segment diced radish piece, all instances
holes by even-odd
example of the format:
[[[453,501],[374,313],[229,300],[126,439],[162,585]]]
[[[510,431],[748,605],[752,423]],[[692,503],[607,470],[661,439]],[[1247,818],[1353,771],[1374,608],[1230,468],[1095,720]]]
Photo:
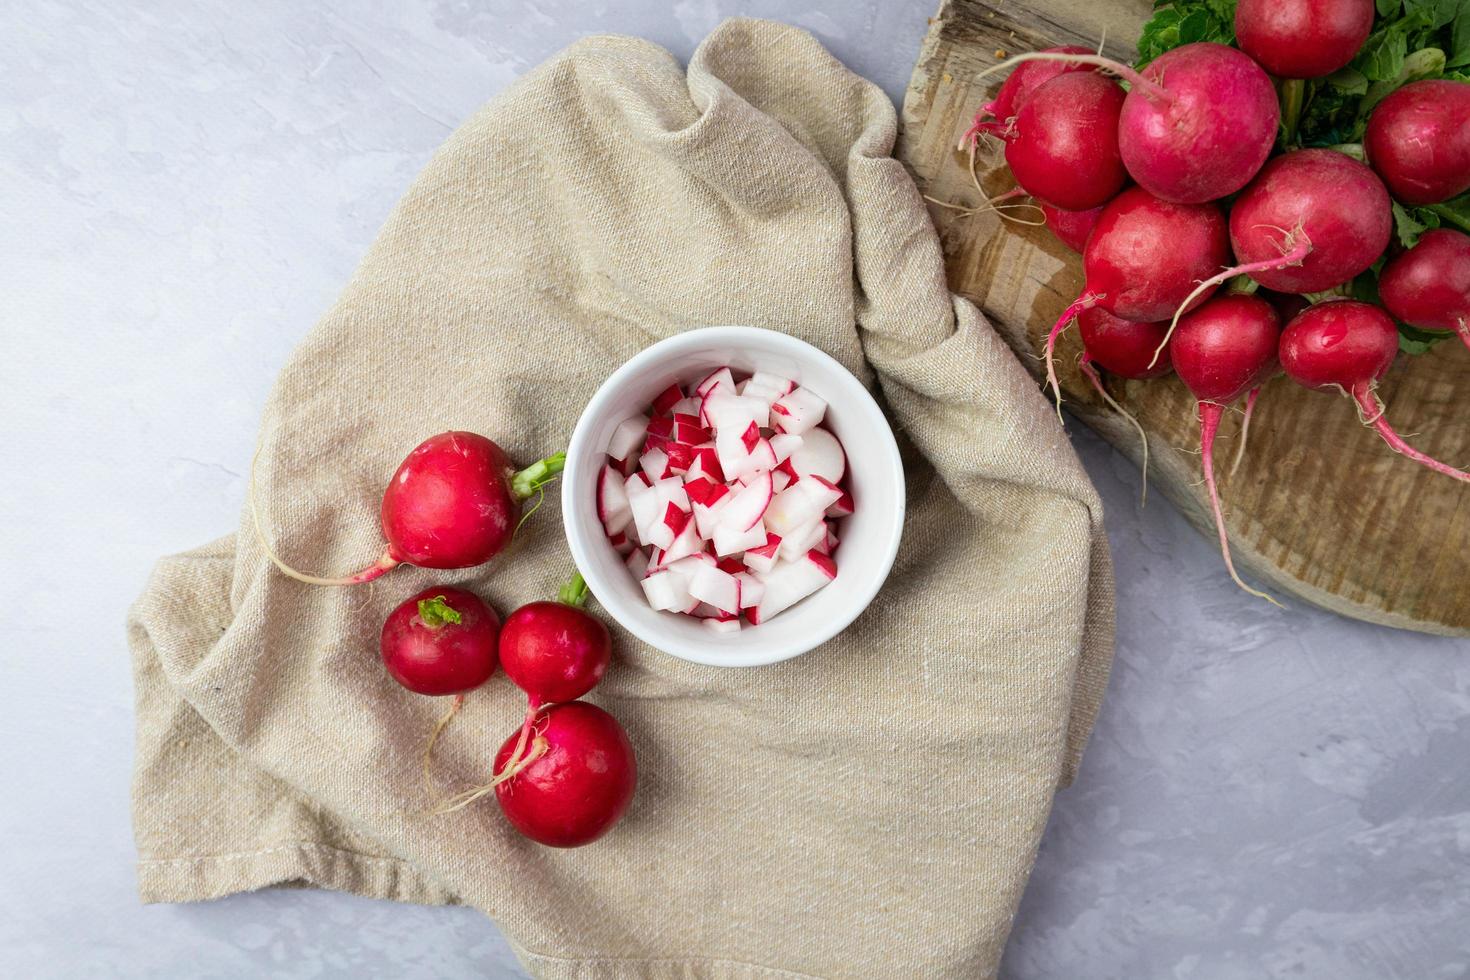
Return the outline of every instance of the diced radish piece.
[[[712,437],[710,432],[696,423],[692,424],[680,422],[674,422],[671,437],[674,442],[683,444],[691,448],[709,441]]]
[[[609,457],[609,465],[619,472],[622,477],[627,477],[638,471],[638,456],[635,452],[625,459],[617,459]]]
[[[647,428],[647,435],[660,437],[666,439],[671,438],[674,428],[674,420],[667,416],[656,416],[649,420]]]
[[[761,577],[766,589],[761,602],[747,614],[753,624],[762,623],[828,584],[836,576],[836,567],[829,557],[816,552],[809,552],[798,560],[780,563]]]
[[[763,517],[771,503],[774,495],[772,482],[769,473],[758,474],[751,484],[741,489],[731,497],[729,504],[721,512],[719,525],[742,533],[760,525]]]
[[[840,498],[827,509],[827,516],[830,518],[840,518],[850,516],[854,511],[854,504],[850,493],[844,490]]]
[[[739,553],[754,547],[760,547],[766,540],[766,533],[764,527],[758,523],[754,527],[743,530],[722,521],[717,523],[712,541],[717,555],[722,557]]]
[[[792,390],[795,386],[793,382],[767,373],[757,371],[739,389],[740,394],[759,398],[768,403],[772,403]]]
[[[702,539],[709,540],[713,538],[719,526],[721,514],[732,498],[727,488],[721,486],[722,495],[712,504],[694,503],[693,508],[693,514],[696,525],[696,531]]]
[[[664,450],[667,454],[669,471],[674,474],[686,474],[696,457],[694,446],[669,441]]]
[[[657,610],[681,612],[690,606],[692,598],[688,591],[688,579],[669,568],[663,568],[652,573],[641,579],[640,584],[651,607]]]
[[[714,607],[723,612],[732,614],[737,613],[742,608],[740,582],[735,576],[721,570],[717,567],[704,566],[694,574],[689,589],[691,596]]]
[[[781,432],[798,435],[804,434],[812,429],[822,421],[827,406],[825,402],[807,389],[798,387],[783,396],[770,406],[770,424]]]
[[[795,530],[784,538],[778,551],[779,558],[784,561],[794,561],[815,548],[818,543],[824,541],[826,534],[825,524],[819,516],[811,523]]]
[[[640,415],[625,420],[618,425],[611,436],[606,450],[607,454],[615,459],[624,460],[635,457],[644,440],[649,419],[647,416]]]
[[[672,384],[653,399],[652,407],[655,414],[669,414],[673,409],[685,396],[677,384]]]
[[[678,533],[664,556],[664,563],[673,564],[692,557],[698,560],[710,557],[703,554],[704,540],[699,537],[695,524],[692,520],[687,522],[683,529]]]
[[[807,431],[799,448],[790,454],[789,460],[792,468],[797,476],[818,475],[833,483],[840,481],[845,473],[846,467],[845,454],[839,440],[824,428],[813,428]]]
[[[651,487],[660,500],[666,503],[672,503],[681,509],[686,511],[690,510],[690,502],[682,480],[677,477],[672,477],[667,479],[656,481]]]
[[[654,546],[649,546],[649,562],[648,569],[649,573],[662,569],[666,565],[663,559],[664,553],[662,550]]]
[[[819,477],[814,476],[809,480],[799,481],[774,497],[765,519],[767,526],[776,533],[786,535],[790,534],[800,527],[804,527],[823,516],[826,509],[841,496],[841,490]]]
[[[628,495],[632,524],[636,529],[639,540],[646,543],[650,541],[649,534],[660,515],[661,507],[664,502],[652,488],[630,481],[627,485]]]
[[[747,567],[754,572],[762,574],[771,570],[777,562],[779,549],[782,539],[779,535],[768,532],[765,543],[761,545],[749,548],[744,552],[743,560]]]
[[[772,436],[770,440],[773,452],[778,462],[784,462],[790,458],[796,450],[800,448],[803,442],[803,436],[779,433]]]
[[[734,555],[722,558],[717,561],[716,566],[727,573],[734,574],[746,572],[746,567],[741,558]]]
[[[721,367],[708,375],[695,385],[693,390],[695,395],[702,399],[714,391],[721,390],[733,394],[736,389],[732,373],[728,367]]]
[[[631,554],[635,549],[635,545],[630,541],[625,533],[620,532],[617,534],[609,537],[609,542],[617,554],[624,556]]]
[[[718,633],[738,633],[742,627],[738,618],[724,619],[707,618],[703,620],[703,625],[712,631]]]
[[[639,461],[641,470],[648,475],[651,480],[658,481],[673,475],[669,465],[669,455],[656,447],[643,454]]]
[[[757,575],[742,570],[734,576],[741,582],[740,599],[742,608],[756,607],[762,600],[765,590],[765,584]]]
[[[641,549],[636,549],[627,555],[625,563],[629,571],[635,579],[641,579],[647,574],[649,566],[649,558],[647,553]]]
[[[779,493],[786,489],[791,483],[793,479],[785,472],[778,469],[772,471],[773,489],[775,493]]]
[[[676,538],[683,532],[690,521],[690,514],[669,501],[662,516],[651,528],[647,538],[650,543],[660,548],[671,549]]]
[[[718,490],[727,490],[722,484],[718,484],[704,477],[685,477],[684,488],[687,496],[692,504],[708,504],[711,496]]]
[[[627,476],[624,482],[625,492],[630,498],[641,489],[646,489],[652,486],[653,481],[649,477],[640,470]]]
[[[598,515],[608,535],[614,535],[622,531],[633,518],[623,479],[611,466],[604,466],[599,473],[597,489],[597,503]]]
[[[685,415],[693,417],[697,420],[701,399],[696,396],[690,396],[682,399],[672,407],[672,413],[676,416],[681,415]]]
[[[759,399],[741,396],[721,390],[715,390],[704,398],[700,415],[701,421],[708,427],[715,429],[717,434],[724,430],[729,430],[735,434],[743,433],[752,422],[760,429],[769,425],[771,407]]]

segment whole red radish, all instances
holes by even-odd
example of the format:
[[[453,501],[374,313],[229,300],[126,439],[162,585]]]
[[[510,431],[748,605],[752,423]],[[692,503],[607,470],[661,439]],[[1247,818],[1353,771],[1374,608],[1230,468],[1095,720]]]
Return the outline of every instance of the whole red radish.
[[[1012,125],[1012,134],[1006,141],[1005,158],[1019,186],[1039,200],[1067,210],[1079,211],[1101,206],[1119,192],[1127,178],[1118,147],[1118,120],[1126,96],[1118,83],[1092,71],[1063,74],[1038,87],[1019,109]]]
[[[609,713],[587,702],[573,701],[542,708],[537,715],[530,750],[514,764],[509,776],[495,787],[496,796],[507,819],[521,834],[548,847],[579,847],[597,840],[613,827],[626,810],[637,785],[637,767],[633,747],[621,725]],[[495,759],[495,771],[504,771],[519,746],[519,731],[505,740]]]
[[[583,609],[588,593],[584,578],[578,573],[561,591],[556,601],[538,601],[521,606],[508,617],[500,633],[499,645],[500,661],[509,678],[527,694],[534,707],[547,703],[574,700],[589,692],[603,677],[611,658],[611,636],[603,622]]]
[[[1271,74],[1290,79],[1309,79],[1328,75],[1344,67],[1356,56],[1371,32],[1375,13],[1375,0],[1238,0],[1234,21],[1237,45]]]
[[[960,140],[959,149],[964,150],[973,145],[981,132],[988,132],[1002,136],[1007,134],[1010,121],[1037,87],[1064,73],[1079,71],[1093,71],[1092,66],[1039,61],[1023,64],[1008,76],[994,100],[981,106],[971,127]],[[1044,50],[1049,53],[1074,54],[1092,54],[1091,49],[1078,46],[1059,46]]]
[[[384,490],[379,519],[388,545],[376,563],[350,576],[335,578],[307,575],[288,566],[273,552],[263,533],[252,493],[251,503],[257,534],[269,557],[285,575],[312,585],[349,585],[372,581],[402,563],[437,569],[469,568],[485,563],[507,547],[521,519],[521,504],[562,471],[565,455],[560,452],[518,471],[497,443],[471,432],[451,431],[424,440],[404,459]]]
[[[1034,53],[1020,55],[976,75],[977,79],[999,70],[1036,61],[1099,67],[1128,81],[1131,86],[1120,113],[1117,141],[1122,161],[1133,180],[1158,197],[1172,202],[1201,204],[1230,195],[1248,183],[1264,163],[1275,141],[1280,114],[1277,95],[1269,77],[1250,57],[1228,46],[1207,41],[1180,46],[1160,56],[1139,72],[1127,65],[1095,55]]]
[[[1373,426],[1392,449],[1439,473],[1464,481],[1470,481],[1470,473],[1451,467],[1410,447],[1384,418],[1385,408],[1376,393],[1377,382],[1388,372],[1399,350],[1398,331],[1394,321],[1379,307],[1359,301],[1343,300],[1316,304],[1296,317],[1281,335],[1280,360],[1287,375],[1303,386],[1319,390],[1336,389],[1354,400],[1363,424]]]
[[[1436,204],[1470,190],[1470,82],[1440,79],[1411,82],[1388,95],[1371,111],[1363,143],[1369,163],[1383,179],[1394,198],[1403,203],[1416,206]]]
[[[1382,304],[1396,319],[1422,329],[1453,331],[1470,347],[1470,236],[1446,228],[1425,232],[1415,246],[1387,263],[1380,274],[1378,283]]]
[[[1194,205],[1165,202],[1139,187],[1128,188],[1105,206],[1087,241],[1083,256],[1085,291],[1063,312],[1049,333],[1045,346],[1048,382],[1061,402],[1052,358],[1059,333],[1082,311],[1097,306],[1122,319],[1152,322],[1167,318],[1195,289],[1196,283],[1209,277],[1230,259],[1227,223],[1222,211],[1213,204]],[[1189,302],[1193,305],[1203,303],[1209,292],[1202,293]]]
[[[1102,205],[1083,211],[1069,211],[1057,208],[1043,201],[1039,206],[1042,212],[1047,228],[1064,244],[1078,253],[1083,252],[1088,237],[1103,209]]]
[[[1245,272],[1268,289],[1289,293],[1319,292],[1345,283],[1377,261],[1387,246],[1394,227],[1389,196],[1382,183],[1368,166],[1332,149],[1303,149],[1271,159],[1233,205],[1230,216],[1231,242],[1241,265],[1227,274]]]
[[[389,673],[402,686],[417,693],[436,696],[461,694],[481,685],[495,672],[500,621],[495,611],[472,592],[454,587],[432,587],[417,594],[397,606],[385,621],[380,634],[380,654]]]
[[[1234,568],[1215,478],[1213,450],[1224,409],[1269,378],[1278,369],[1277,350],[1280,337],[1280,321],[1273,307],[1263,299],[1248,295],[1228,295],[1215,298],[1179,320],[1172,341],[1172,357],[1176,373],[1197,399],[1203,472],[1224,561],[1232,580],[1245,591],[1275,603],[1271,597],[1246,585]]]

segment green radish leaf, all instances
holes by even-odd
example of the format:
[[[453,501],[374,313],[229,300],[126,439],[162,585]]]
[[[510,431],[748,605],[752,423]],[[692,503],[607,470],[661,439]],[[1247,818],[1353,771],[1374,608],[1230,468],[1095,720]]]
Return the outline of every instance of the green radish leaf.
[[[1408,354],[1416,356],[1429,352],[1435,345],[1453,336],[1448,333],[1425,331],[1403,323],[1398,323],[1400,350]]]
[[[1470,2],[1460,3],[1450,24],[1450,43],[1447,55],[1447,67],[1456,68],[1470,65]]]
[[[1393,79],[1402,71],[1404,60],[1407,55],[1407,32],[1400,26],[1405,22],[1401,21],[1380,28],[1372,33],[1350,65],[1371,81],[1383,81]]]
[[[1435,30],[1448,24],[1455,19],[1461,0],[1403,0],[1406,15],[1420,19],[1429,30]]]
[[[1362,73],[1351,68],[1344,68],[1326,77],[1323,81],[1345,95],[1364,95],[1368,89],[1368,79]]]
[[[1402,6],[1402,0],[1377,0],[1376,4],[1378,15],[1382,18],[1387,18],[1396,15],[1400,10]]]
[[[1428,221],[1417,210],[1413,212],[1394,201],[1392,209],[1397,237],[1403,248],[1412,248],[1424,232],[1438,226],[1438,218],[1431,213],[1427,215]]]
[[[1442,224],[1448,224],[1470,234],[1470,193],[1461,196],[1439,204],[1429,205],[1417,210],[1422,213],[1426,212],[1433,215]]]
[[[1205,0],[1205,6],[1217,20],[1231,23],[1233,35],[1233,24],[1238,0]]]

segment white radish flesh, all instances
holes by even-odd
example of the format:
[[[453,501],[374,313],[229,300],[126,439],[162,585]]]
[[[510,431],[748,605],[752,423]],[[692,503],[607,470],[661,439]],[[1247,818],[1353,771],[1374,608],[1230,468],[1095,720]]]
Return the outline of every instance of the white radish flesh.
[[[617,427],[610,438],[607,448],[607,454],[614,459],[625,460],[636,456],[645,439],[649,417],[640,415],[623,421]]]
[[[692,577],[689,591],[691,596],[712,606],[719,611],[729,614],[737,614],[742,607],[741,598],[741,582],[733,575],[723,571],[714,566],[703,566]]]
[[[622,476],[608,464],[599,472],[598,485],[598,515],[604,526],[606,533],[611,536],[622,532],[633,517]]]
[[[799,447],[790,454],[790,463],[797,476],[818,475],[835,484],[843,478],[846,468],[845,454],[841,444],[830,432],[821,428],[813,428],[806,432]]]
[[[766,529],[759,523],[748,529],[743,529],[724,523],[718,523],[712,540],[716,554],[720,557],[730,556],[764,544],[766,540]]]
[[[771,476],[768,472],[757,475],[751,484],[737,491],[722,512],[718,526],[744,532],[760,525],[771,504],[774,494]]]
[[[809,552],[797,561],[779,563],[762,577],[765,587],[765,592],[760,603],[750,612],[749,619],[754,624],[764,622],[827,585],[836,575],[835,566],[828,557],[814,552]]]
[[[782,432],[790,434],[801,435],[811,430],[823,420],[827,406],[825,401],[808,390],[798,387],[782,397],[770,406],[771,425]]]

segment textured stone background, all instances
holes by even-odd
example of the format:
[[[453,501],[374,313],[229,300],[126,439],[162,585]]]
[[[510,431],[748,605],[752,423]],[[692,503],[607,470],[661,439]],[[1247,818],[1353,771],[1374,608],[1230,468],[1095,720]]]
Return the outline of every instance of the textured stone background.
[[[486,3],[16,1],[0,5],[0,379],[1,630],[7,667],[0,700],[0,973],[10,976],[517,976],[518,968],[494,929],[472,910],[401,907],[338,895],[276,890],[193,907],[139,907],[135,897],[128,809],[132,698],[121,621],[156,555],[193,546],[236,526],[258,412],[277,368],[345,281],[391,205],[450,128],[515,77],[579,35],[611,31],[645,35],[684,57],[722,17],[742,13],[785,19],[810,29],[852,67],[900,97],[934,0],[683,0],[677,3],[498,0]],[[1059,801],[1004,964],[1008,978],[1454,978],[1470,971],[1470,644],[1378,629],[1300,607],[1279,613],[1232,589],[1212,548],[1161,501],[1139,513],[1136,474],[1125,461],[1073,425],[1077,445],[1106,499],[1119,576],[1119,650],[1112,688],[1081,781]]]

